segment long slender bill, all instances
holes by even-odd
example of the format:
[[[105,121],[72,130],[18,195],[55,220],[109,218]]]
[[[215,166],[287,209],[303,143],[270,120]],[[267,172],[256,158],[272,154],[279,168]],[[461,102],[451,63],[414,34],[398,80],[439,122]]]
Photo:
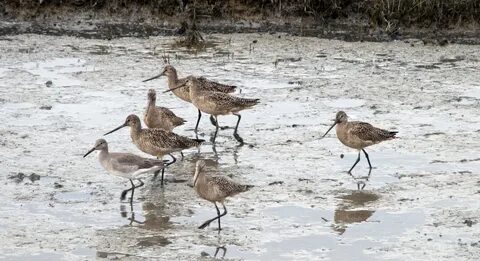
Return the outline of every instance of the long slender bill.
[[[145,82],[156,79],[162,76],[163,76],[163,72],[160,74],[155,76],[148,79],[141,81],[144,82]]]
[[[328,132],[324,132],[326,133],[322,136],[322,138],[326,136],[331,129],[338,123],[336,122],[334,122],[332,126],[326,131]]]
[[[95,150],[95,147],[91,149],[83,156],[84,158]]]
[[[178,85],[175,87],[171,89],[165,91],[162,93],[165,93],[178,89],[186,86],[186,83],[181,83],[183,84]]]
[[[126,126],[127,125],[123,124],[122,125],[104,134],[104,136],[105,136],[114,132]]]

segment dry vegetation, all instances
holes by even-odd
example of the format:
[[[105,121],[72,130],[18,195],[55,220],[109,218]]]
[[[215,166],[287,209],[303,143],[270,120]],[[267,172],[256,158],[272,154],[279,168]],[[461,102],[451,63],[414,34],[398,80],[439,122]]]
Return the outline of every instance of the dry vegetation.
[[[193,1],[179,0],[41,0],[6,0],[3,7],[4,11],[22,8],[34,9],[40,11],[44,8],[55,6],[67,6],[88,9],[104,9],[108,11],[121,13],[122,9],[140,8],[150,10],[152,14],[164,16],[176,16],[195,5],[200,18],[206,16],[216,18],[234,17],[238,18],[257,15],[263,18],[273,17],[300,16],[310,16],[322,20],[345,18],[354,16],[366,18],[374,25],[396,25],[409,26],[414,25],[424,27],[435,26],[445,28],[452,26],[462,25],[480,22],[480,0],[474,0],[282,0],[246,0],[242,1],[236,0],[223,1],[201,0]]]

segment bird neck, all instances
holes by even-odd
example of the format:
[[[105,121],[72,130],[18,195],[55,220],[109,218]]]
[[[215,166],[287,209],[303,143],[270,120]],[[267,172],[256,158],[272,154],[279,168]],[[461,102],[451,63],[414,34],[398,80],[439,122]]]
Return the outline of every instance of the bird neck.
[[[132,140],[136,140],[137,138],[140,134],[142,130],[141,128],[141,124],[139,123],[140,124],[136,124],[132,126],[131,127],[131,134],[130,132]]]
[[[204,175],[201,170],[196,170],[195,173],[193,180],[194,180],[193,185],[195,187],[197,187],[199,184],[199,182],[202,183],[205,177],[205,173]]]
[[[178,76],[176,71],[172,71],[174,72],[169,73],[167,77],[168,78],[168,82],[169,88],[173,88],[176,87],[178,80]]]
[[[149,99],[151,98],[148,99],[147,108],[154,107],[156,106],[156,99]]]
[[[103,165],[103,164],[107,159],[108,161],[109,151],[108,153],[108,148],[103,148],[105,149],[100,150],[98,154],[100,163]]]

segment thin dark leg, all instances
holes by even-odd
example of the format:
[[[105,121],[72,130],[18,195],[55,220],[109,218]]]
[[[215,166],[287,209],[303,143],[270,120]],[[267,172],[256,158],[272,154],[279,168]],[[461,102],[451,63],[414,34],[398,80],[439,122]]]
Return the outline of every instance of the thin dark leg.
[[[364,153],[368,162],[370,170],[370,172],[372,168],[369,158],[369,156],[363,148],[362,150]]]
[[[348,172],[350,175],[351,173],[351,172],[353,169],[357,164],[360,160],[360,152],[359,150],[357,159],[354,164],[350,169]]]
[[[172,161],[167,164],[170,165],[176,162],[176,158],[171,154],[167,154],[172,158]]]
[[[130,191],[134,190],[135,187],[131,179],[130,180],[130,181],[132,185],[132,187],[123,191],[122,191],[120,199],[123,200],[125,200],[126,196],[126,194]]]
[[[217,205],[215,204],[217,203],[214,203],[217,211],[217,216],[220,216],[220,211]],[[220,232],[221,228],[221,222],[219,217],[218,222],[218,229]]]
[[[206,221],[200,226],[199,225],[199,229],[202,229],[208,226],[209,224],[217,219],[220,219],[221,217],[226,215],[227,213],[227,211],[225,206],[222,202],[222,205],[224,209],[224,213],[221,214],[216,217],[213,218]],[[218,211],[218,208],[215,203],[215,205],[217,208]]]
[[[218,132],[219,128],[217,116],[214,116],[216,124],[216,127],[214,135],[211,139],[211,141],[214,145],[215,143],[215,142]]]
[[[222,249],[223,253],[222,258],[225,257],[226,253],[226,249],[223,245],[222,247],[217,247],[215,252],[214,257],[217,257],[217,253],[218,254],[220,249]]]
[[[131,198],[130,199],[130,204],[133,205],[133,201],[135,186],[132,180],[130,178],[130,182],[132,186]]]
[[[196,133],[197,133],[198,127],[202,114],[200,110],[198,110],[198,116],[196,124],[194,131]]]
[[[236,140],[242,144],[244,143],[243,139],[238,135],[237,130],[238,132],[238,127],[241,119],[241,115],[239,114],[233,114],[236,115],[238,117],[237,124],[236,124],[233,136],[234,136]]]
[[[181,160],[183,161],[184,160],[184,156],[183,152],[180,152],[181,156]]]
[[[217,121],[212,114],[211,116],[210,114],[210,121],[213,126],[217,126]]]

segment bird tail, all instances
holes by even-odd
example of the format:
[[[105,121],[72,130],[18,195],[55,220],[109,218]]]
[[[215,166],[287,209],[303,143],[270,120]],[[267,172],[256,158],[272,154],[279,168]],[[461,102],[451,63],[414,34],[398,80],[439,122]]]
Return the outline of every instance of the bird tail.
[[[204,142],[206,141],[203,139],[193,139],[193,140],[196,144],[196,146],[200,145]]]
[[[396,135],[398,132],[399,131],[389,131],[388,134],[389,134],[389,138],[393,139],[397,138]]]
[[[244,185],[244,191],[247,191],[253,188],[255,186],[253,185]]]
[[[253,99],[247,98],[243,98],[242,101],[242,103],[246,104],[245,105],[250,107],[256,105],[260,102],[260,99]]]

